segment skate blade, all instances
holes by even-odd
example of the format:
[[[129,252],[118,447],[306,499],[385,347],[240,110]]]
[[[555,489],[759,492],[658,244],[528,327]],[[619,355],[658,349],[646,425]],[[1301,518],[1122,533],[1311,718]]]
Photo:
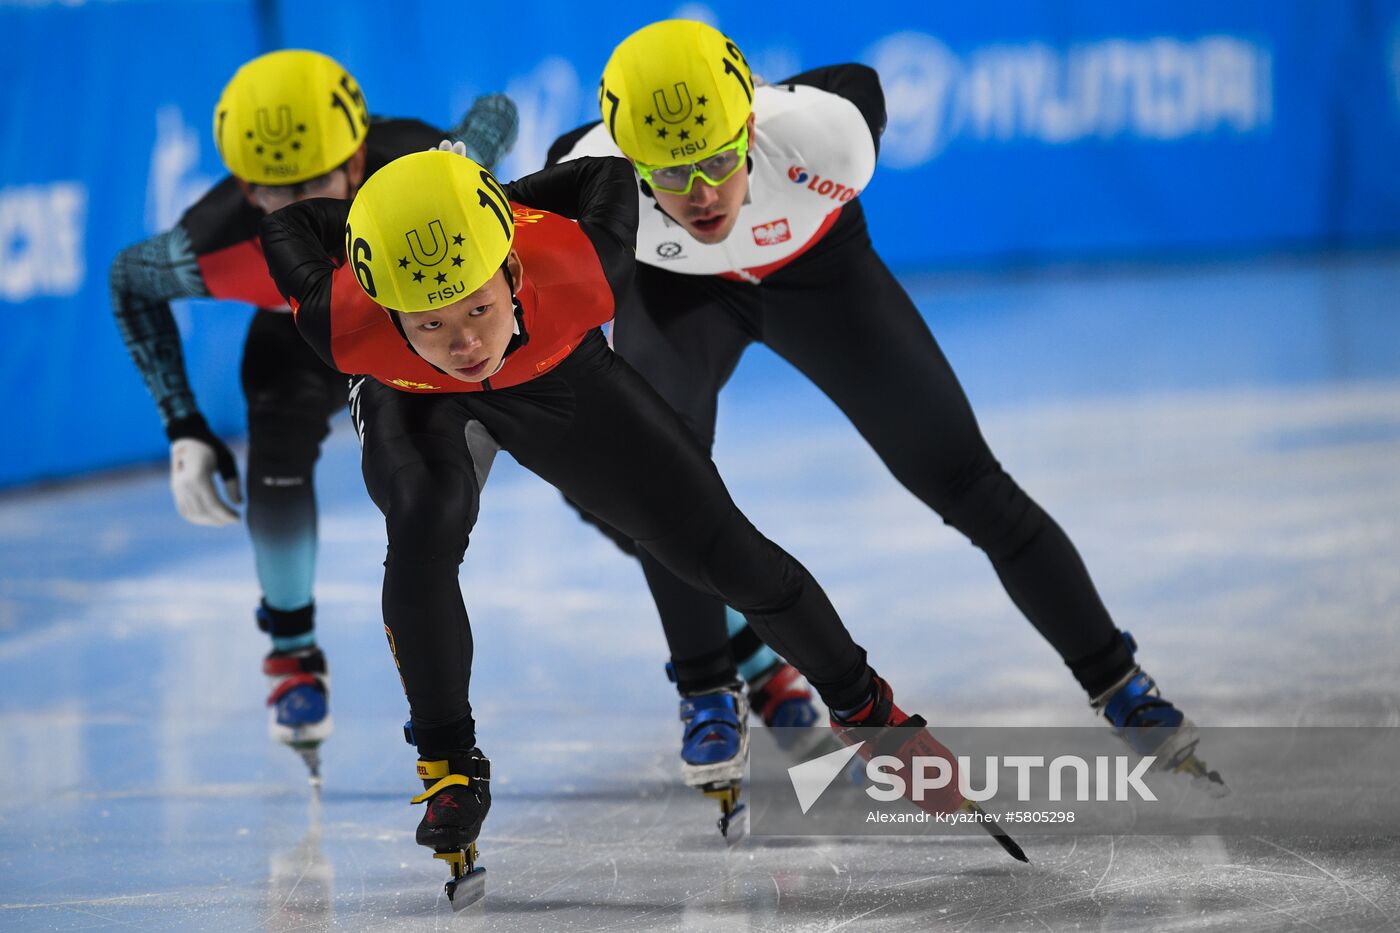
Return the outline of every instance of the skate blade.
[[[1029,863],[1029,859],[1022,848],[1005,831],[995,819],[990,817],[977,803],[965,800],[960,809],[979,816],[983,820],[979,824],[1011,857],[1024,863]]]
[[[486,892],[486,869],[478,867],[461,877],[449,880],[445,883],[444,890],[455,914],[483,900]]]
[[[1176,763],[1169,769],[1174,773],[1185,775],[1191,779],[1191,786],[1213,798],[1220,799],[1230,795],[1230,790],[1219,773],[1209,768],[1207,764],[1192,753]]]
[[[740,803],[736,808],[726,814],[720,816],[717,821],[717,826],[728,847],[733,847],[748,835],[748,818],[746,805]]]
[[[321,765],[321,759],[319,753],[319,743],[303,746],[293,746],[293,750],[301,757],[308,770],[308,779],[311,786],[318,789],[322,786],[322,780],[320,771]]]
[[[485,869],[474,865],[478,854],[474,842],[466,848],[434,853],[433,858],[447,862],[452,877],[444,884],[444,891],[450,901],[454,914],[482,900],[485,894]]]
[[[1190,779],[1194,788],[1218,799],[1229,795],[1229,789],[1218,772],[1211,769],[1195,754],[1199,743],[1199,736],[1194,725],[1187,719],[1183,727],[1157,751],[1158,759],[1153,769],[1169,773],[1182,775]]]
[[[740,800],[741,787],[738,782],[721,782],[703,786],[701,790],[705,796],[715,800],[719,803],[721,814],[716,823],[718,829],[728,845],[733,845],[747,834],[748,823],[745,805]]]
[[[1157,757],[1151,770],[1184,776],[1190,779],[1192,787],[1214,798],[1222,798],[1230,794],[1230,790],[1218,772],[1211,769],[1196,754],[1200,739],[1197,729],[1190,720],[1186,719],[1177,731],[1152,753]]]

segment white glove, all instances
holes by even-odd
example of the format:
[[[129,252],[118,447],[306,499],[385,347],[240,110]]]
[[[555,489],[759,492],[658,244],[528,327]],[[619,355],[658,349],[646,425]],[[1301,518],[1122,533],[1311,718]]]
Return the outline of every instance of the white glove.
[[[171,443],[171,487],[179,513],[189,522],[200,525],[219,526],[239,522],[239,513],[225,503],[216,490],[213,478],[220,465],[219,457],[214,448],[204,441],[190,437],[182,437]],[[235,505],[243,504],[236,471],[227,476],[227,470],[222,478],[227,499]]]
[[[463,157],[467,157],[466,144],[461,141],[454,141],[445,139],[440,142],[436,148],[427,151],[440,151],[451,152]]]

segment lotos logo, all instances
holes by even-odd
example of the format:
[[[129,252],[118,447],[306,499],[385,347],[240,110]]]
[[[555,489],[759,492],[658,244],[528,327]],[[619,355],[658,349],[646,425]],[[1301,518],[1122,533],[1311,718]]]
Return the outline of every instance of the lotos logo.
[[[396,378],[389,381],[389,384],[410,389],[436,389],[441,388],[426,383],[418,382],[401,378]]]
[[[806,182],[809,176],[803,167],[794,165],[789,168],[787,173],[790,180],[799,184]]]
[[[760,246],[770,246],[782,243],[792,239],[788,219],[784,218],[779,220],[753,227],[752,230],[755,242]]]
[[[545,216],[543,213],[526,208],[517,207],[512,209],[512,215],[515,223],[528,223],[532,224],[537,223]]]
[[[806,188],[820,196],[843,203],[850,201],[860,193],[860,189],[851,187],[823,178],[819,175],[812,175],[809,181],[806,171],[801,171],[802,179],[793,178],[794,181],[808,180]],[[788,176],[792,177],[792,172],[790,168]]]

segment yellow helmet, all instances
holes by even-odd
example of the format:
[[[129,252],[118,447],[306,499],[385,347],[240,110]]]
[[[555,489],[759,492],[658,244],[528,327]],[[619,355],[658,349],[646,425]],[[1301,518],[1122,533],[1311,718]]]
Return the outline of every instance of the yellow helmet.
[[[623,40],[615,49],[604,70],[598,93],[603,120],[617,145],[629,159],[649,165],[666,166],[695,161],[734,138],[752,111],[753,79],[745,57],[731,40],[709,25],[691,20],[666,20],[646,26]]]
[[[303,50],[283,50],[263,55],[241,66],[224,89],[214,112],[214,133],[217,147],[230,173],[248,182],[263,185],[294,185],[330,171],[345,162],[362,145],[369,125],[368,109],[358,85],[339,63],[324,54]]]
[[[386,164],[367,180],[352,201],[346,228],[346,256],[363,290],[376,304],[402,312],[419,312],[442,307],[477,291],[504,263],[513,243],[514,225],[511,206],[500,184],[485,168],[469,158],[451,152],[434,150],[406,155]]]

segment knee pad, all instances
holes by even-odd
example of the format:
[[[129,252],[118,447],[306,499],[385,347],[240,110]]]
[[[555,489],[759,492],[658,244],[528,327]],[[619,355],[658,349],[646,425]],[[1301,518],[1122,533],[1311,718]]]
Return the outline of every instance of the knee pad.
[[[1045,514],[1005,471],[993,462],[991,469],[981,473],[971,482],[965,485],[937,509],[945,523],[959,531],[993,560],[1004,560],[1012,558],[1034,539],[1044,524]]]

